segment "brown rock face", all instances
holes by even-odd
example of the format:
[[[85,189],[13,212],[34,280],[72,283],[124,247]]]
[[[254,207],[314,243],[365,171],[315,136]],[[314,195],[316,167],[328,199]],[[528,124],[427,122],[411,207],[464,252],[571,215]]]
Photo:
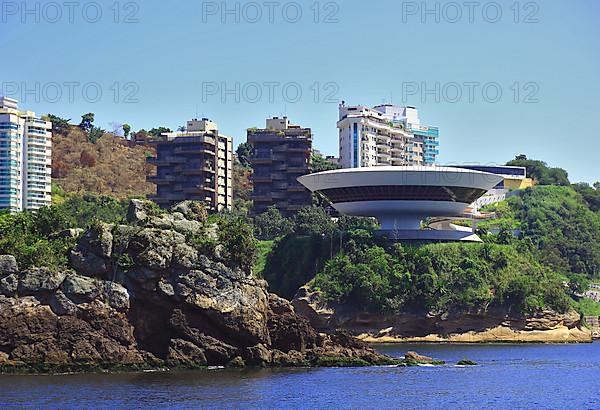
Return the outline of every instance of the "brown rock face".
[[[138,201],[131,213],[136,220],[136,226],[98,225],[81,236],[71,256],[73,271],[55,272],[45,269],[18,270],[11,257],[0,257],[0,331],[0,364],[5,371],[14,366],[30,370],[81,369],[92,367],[110,368],[116,366],[178,366],[193,367],[209,365],[295,366],[320,365],[369,364],[389,362],[389,358],[377,354],[365,344],[344,333],[318,334],[305,318],[298,316],[289,302],[267,292],[266,283],[238,269],[229,268],[221,261],[203,255],[188,241],[189,233],[175,231],[175,226],[196,231],[196,225],[186,223],[182,211],[174,215],[180,224],[165,224],[166,228],[156,228],[156,217]],[[161,215],[161,222],[174,219],[173,215]]]
[[[581,326],[579,314],[572,310],[566,313],[560,313],[549,310],[542,311],[528,316],[518,316],[501,309],[497,309],[484,312],[426,315],[408,314],[387,315],[365,313],[353,306],[338,306],[325,303],[318,293],[305,287],[299,290],[292,303],[297,313],[307,318],[312,326],[321,331],[339,328],[344,328],[359,338],[370,343],[417,342],[447,342],[468,343],[491,342],[548,342],[557,343],[580,342],[591,342],[591,334],[589,330]]]

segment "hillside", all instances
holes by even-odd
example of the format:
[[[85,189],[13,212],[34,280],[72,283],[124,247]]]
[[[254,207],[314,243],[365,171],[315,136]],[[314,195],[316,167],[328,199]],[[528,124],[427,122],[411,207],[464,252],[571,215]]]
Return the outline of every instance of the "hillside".
[[[153,147],[136,145],[112,134],[105,133],[94,143],[88,141],[88,137],[80,128],[72,126],[62,133],[54,133],[53,138],[53,183],[59,190],[63,190],[67,193],[92,193],[111,196],[121,199],[133,197],[141,197],[154,192],[154,185],[146,181],[146,177],[153,169],[146,164],[146,156],[155,154]]]

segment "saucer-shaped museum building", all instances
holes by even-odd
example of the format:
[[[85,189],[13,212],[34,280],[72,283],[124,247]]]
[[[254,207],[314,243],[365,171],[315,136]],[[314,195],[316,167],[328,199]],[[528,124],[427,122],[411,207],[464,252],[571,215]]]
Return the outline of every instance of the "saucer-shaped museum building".
[[[470,228],[465,229],[455,226],[449,230],[421,229],[421,223],[424,219],[432,217],[461,217],[468,206],[503,181],[503,177],[493,173],[455,167],[389,166],[341,169],[302,176],[297,180],[312,192],[317,192],[326,197],[337,211],[345,215],[374,217],[379,221],[382,231],[397,240],[417,240],[452,241],[456,240],[479,241]]]

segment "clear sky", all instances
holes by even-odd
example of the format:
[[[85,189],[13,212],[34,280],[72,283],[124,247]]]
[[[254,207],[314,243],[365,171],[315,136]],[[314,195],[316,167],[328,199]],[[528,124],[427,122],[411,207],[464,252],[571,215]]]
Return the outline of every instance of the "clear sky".
[[[375,105],[385,101],[416,106],[424,123],[441,127],[439,162],[502,163],[521,153],[567,169],[573,181],[600,181],[600,137],[596,121],[600,113],[600,2],[596,0],[560,0],[476,2],[410,2],[378,0],[220,2],[146,0],[135,2],[110,0],[94,2],[1,2],[0,24],[2,59],[0,66],[0,92],[27,101],[20,106],[42,113],[49,112],[78,121],[82,113],[95,112],[97,125],[110,129],[110,123],[130,123],[134,130],[162,125],[175,128],[197,114],[217,121],[223,133],[234,136],[236,145],[245,140],[245,129],[254,126],[262,127],[266,117],[286,114],[294,122],[314,129],[315,146],[325,154],[337,154],[337,101],[345,100],[349,104]]]

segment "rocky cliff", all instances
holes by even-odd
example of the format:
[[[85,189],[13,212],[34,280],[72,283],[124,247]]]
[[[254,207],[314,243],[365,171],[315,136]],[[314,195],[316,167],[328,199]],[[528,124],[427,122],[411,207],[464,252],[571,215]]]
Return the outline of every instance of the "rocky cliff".
[[[335,328],[343,328],[360,339],[370,343],[425,342],[481,343],[490,342],[529,342],[552,343],[591,342],[591,334],[589,330],[581,326],[580,315],[572,310],[563,314],[549,310],[545,310],[529,316],[516,315],[501,309],[479,312],[462,312],[438,314],[404,314],[390,315],[365,313],[354,307],[343,306],[326,303],[319,293],[303,287],[298,292],[292,303],[297,313],[307,318],[314,327],[322,331]]]
[[[212,365],[244,366],[249,365],[276,366],[337,365],[349,364],[358,365],[388,363],[392,360],[380,355],[345,332],[318,333],[304,317],[297,315],[289,302],[267,292],[266,283],[212,255],[208,258],[191,239],[210,234],[189,206],[180,207],[170,214],[157,214],[143,202],[133,200],[126,225],[97,224],[86,232],[70,231],[63,235],[79,235],[76,246],[70,254],[71,268],[58,271],[42,268],[20,269],[12,255],[0,256],[0,366],[3,371],[23,370],[28,371],[168,367],[174,366],[193,367]]]

